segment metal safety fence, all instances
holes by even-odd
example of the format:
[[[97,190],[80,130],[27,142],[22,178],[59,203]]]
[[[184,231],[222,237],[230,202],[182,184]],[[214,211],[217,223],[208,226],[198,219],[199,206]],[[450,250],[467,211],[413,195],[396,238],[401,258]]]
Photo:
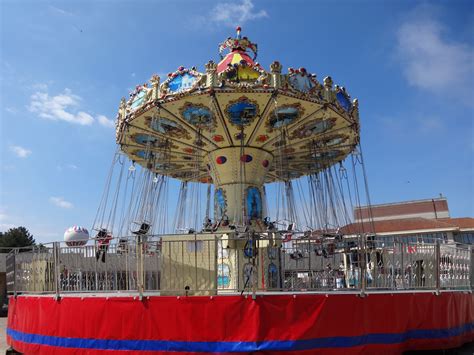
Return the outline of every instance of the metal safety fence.
[[[104,245],[66,246],[59,242],[35,247],[14,249],[7,255],[7,288],[10,293],[52,293],[58,295],[70,293],[125,292],[142,294],[154,292],[163,295],[211,295],[231,293],[311,292],[334,292],[355,291],[363,293],[384,291],[431,290],[438,292],[445,290],[460,290],[471,291],[474,285],[473,269],[474,263],[473,251],[470,245],[438,242],[430,243],[417,243],[391,239],[386,241],[372,236],[318,236],[295,233],[291,235],[243,233],[237,236],[230,237],[226,234],[201,234],[173,235],[138,239],[132,238],[123,238]]]

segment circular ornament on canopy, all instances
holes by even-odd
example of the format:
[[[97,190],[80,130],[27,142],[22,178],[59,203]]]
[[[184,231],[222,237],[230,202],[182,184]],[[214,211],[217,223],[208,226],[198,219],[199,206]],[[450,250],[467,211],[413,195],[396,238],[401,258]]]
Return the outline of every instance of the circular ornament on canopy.
[[[227,158],[224,156],[218,156],[216,159],[216,163],[220,165],[225,164],[227,162]]]
[[[216,142],[223,142],[225,140],[223,136],[221,135],[214,135],[212,138],[213,141]]]
[[[247,154],[243,155],[242,155],[240,159],[242,161],[240,162],[248,163],[252,161],[253,159],[254,158],[250,155]]]

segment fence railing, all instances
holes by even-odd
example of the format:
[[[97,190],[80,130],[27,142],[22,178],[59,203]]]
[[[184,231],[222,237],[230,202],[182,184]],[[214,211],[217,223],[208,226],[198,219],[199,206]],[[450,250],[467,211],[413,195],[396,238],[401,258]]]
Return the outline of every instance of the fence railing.
[[[7,255],[7,288],[10,293],[52,293],[58,296],[65,293],[106,292],[137,292],[141,297],[144,293],[157,292],[162,295],[210,295],[232,293],[292,292],[339,292],[354,291],[362,293],[380,291],[431,290],[437,292],[444,290],[462,290],[471,291],[474,286],[474,260],[472,247],[468,245],[440,243],[406,243],[394,240],[389,243],[364,236],[348,238],[337,237],[313,238],[285,238],[271,233],[263,235],[245,235],[238,238],[230,238],[225,235],[208,235],[196,234],[167,236],[158,241],[129,239],[121,239],[107,246],[91,245],[79,247],[68,247],[59,243],[27,249],[15,249]]]

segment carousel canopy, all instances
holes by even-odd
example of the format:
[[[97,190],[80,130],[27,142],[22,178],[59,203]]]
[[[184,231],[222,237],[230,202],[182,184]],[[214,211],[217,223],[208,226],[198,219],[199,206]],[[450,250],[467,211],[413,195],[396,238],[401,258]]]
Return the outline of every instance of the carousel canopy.
[[[257,185],[274,181],[284,181],[318,172],[342,160],[352,151],[359,141],[358,100],[352,101],[344,87],[334,86],[331,77],[326,77],[321,84],[315,75],[302,68],[297,69],[289,68],[287,73],[282,74],[282,65],[277,61],[272,63],[268,71],[262,68],[256,60],[258,46],[242,35],[237,27],[237,37],[228,39],[219,46],[220,52],[229,51],[218,64],[210,60],[205,66],[205,71],[201,72],[194,68],[180,67],[162,82],[155,74],[149,82],[138,86],[130,95],[129,100],[122,99],[117,122],[117,141],[121,148],[132,160],[154,172],[182,180],[222,184],[228,181],[244,180],[249,183],[242,175],[253,176],[252,184]]]

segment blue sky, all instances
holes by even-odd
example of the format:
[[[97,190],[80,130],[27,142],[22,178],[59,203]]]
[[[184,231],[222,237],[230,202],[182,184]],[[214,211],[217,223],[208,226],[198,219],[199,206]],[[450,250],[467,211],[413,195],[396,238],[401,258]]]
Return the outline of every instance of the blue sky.
[[[92,226],[115,147],[113,122],[121,96],[127,96],[132,87],[147,80],[155,73],[163,75],[182,65],[202,70],[209,59],[218,60],[217,44],[234,33],[236,25],[243,26],[243,33],[259,45],[259,62],[266,67],[274,60],[278,60],[286,67],[305,67],[322,78],[330,74],[336,83],[345,86],[351,95],[359,99],[362,130],[361,134],[372,202],[378,203],[447,196],[452,216],[474,216],[474,6],[472,1],[417,2],[413,1],[263,1],[255,0],[217,1],[4,1],[0,3],[1,25],[0,230],[24,224],[41,241],[61,239],[64,230],[71,225]]]

